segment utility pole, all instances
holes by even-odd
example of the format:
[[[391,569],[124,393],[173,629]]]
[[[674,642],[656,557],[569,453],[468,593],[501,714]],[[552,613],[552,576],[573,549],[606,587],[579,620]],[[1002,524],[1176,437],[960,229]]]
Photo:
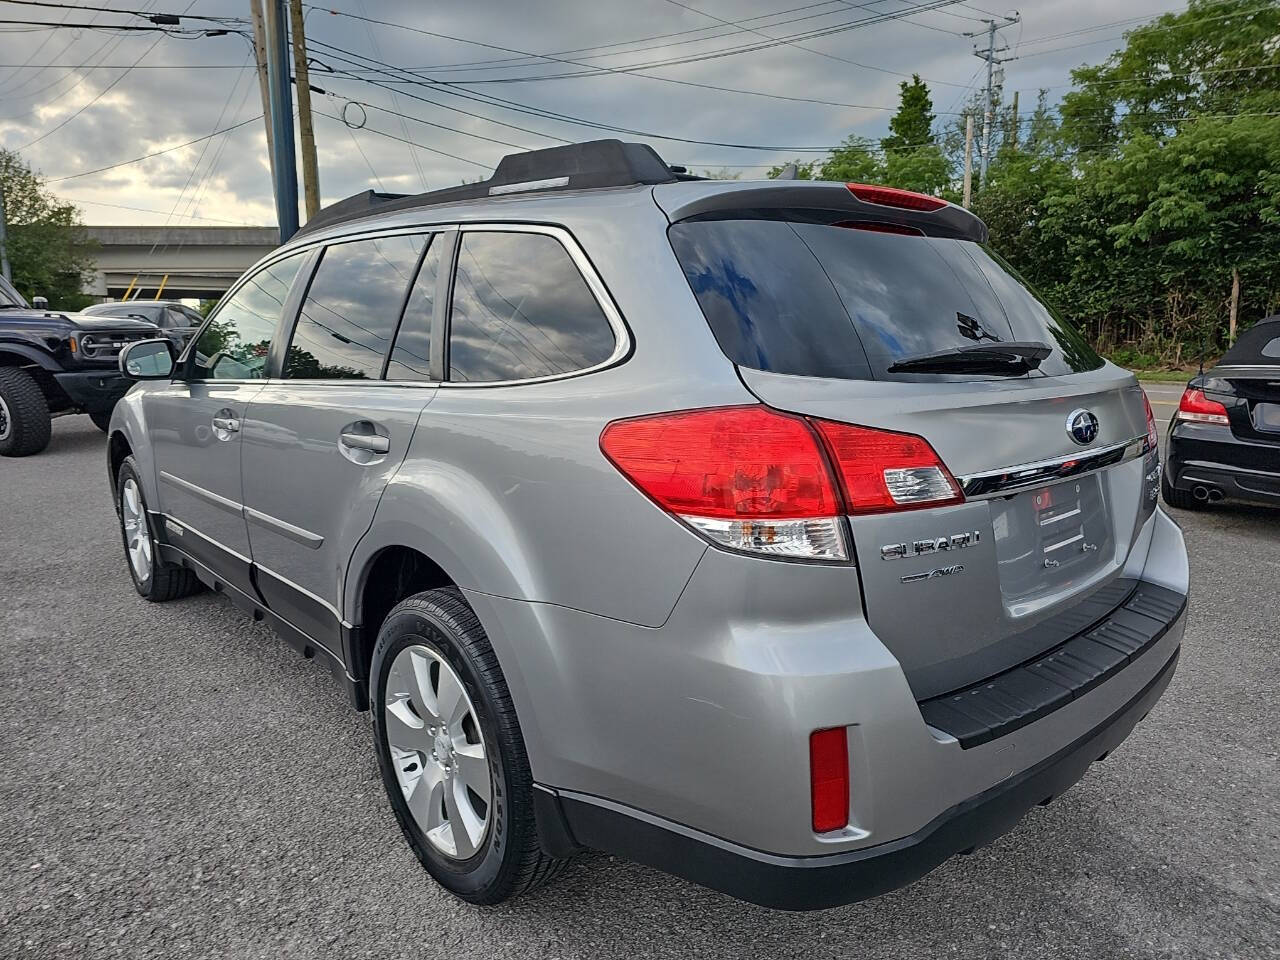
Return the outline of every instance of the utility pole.
[[[320,206],[317,159],[311,107],[311,92],[307,59],[302,0],[290,0],[290,8],[295,80],[297,86],[299,131],[306,217],[309,221],[318,213]]]
[[[253,31],[255,60],[259,83],[270,165],[272,174],[273,194],[275,185],[274,161],[275,161],[267,63],[267,50],[264,17],[262,7],[262,0],[250,0],[250,8]]]
[[[964,160],[963,198],[961,203],[965,209],[970,208],[971,202],[972,174],[972,158],[974,131],[974,120],[973,113],[968,113],[966,120],[966,126]]]
[[[990,156],[990,138],[994,106],[993,102],[994,92],[993,74],[995,66],[1013,58],[998,58],[996,54],[1005,51],[1007,47],[996,48],[996,34],[998,30],[1020,22],[1020,13],[998,19],[986,19],[987,50],[974,50],[975,55],[986,61],[987,66],[984,96],[985,100],[980,161],[979,184],[985,184]],[[964,34],[970,37],[979,36],[978,32]]]
[[[297,179],[293,124],[293,102],[289,64],[289,45],[286,23],[285,0],[266,0],[266,23],[267,59],[272,127],[273,132],[275,197],[281,244],[288,241],[298,230]]]
[[[3,184],[0,184],[0,273],[7,282],[12,280],[10,264],[7,252],[7,243],[5,209],[5,202]]]
[[[1019,92],[1015,89],[1012,100],[1011,107],[1010,138],[1011,146],[1016,152],[1019,136]]]

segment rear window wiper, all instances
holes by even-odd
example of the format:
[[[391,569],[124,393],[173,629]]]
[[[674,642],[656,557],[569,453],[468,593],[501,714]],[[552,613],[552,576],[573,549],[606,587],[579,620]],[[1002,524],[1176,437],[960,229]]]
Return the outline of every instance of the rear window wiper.
[[[1002,342],[978,344],[907,357],[897,360],[886,369],[891,373],[979,373],[1003,375],[1020,375],[1036,368],[1052,351],[1052,347],[1042,342]]]

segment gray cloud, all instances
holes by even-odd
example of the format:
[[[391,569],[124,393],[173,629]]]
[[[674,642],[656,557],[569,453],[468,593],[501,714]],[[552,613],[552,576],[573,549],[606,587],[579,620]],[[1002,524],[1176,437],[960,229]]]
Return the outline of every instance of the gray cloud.
[[[312,11],[307,15],[312,57],[335,68],[346,66],[324,43],[400,66],[433,68],[426,75],[469,86],[454,89],[620,126],[690,139],[786,146],[830,146],[852,133],[878,138],[886,131],[890,111],[803,103],[696,88],[633,75],[485,84],[473,81],[577,71],[571,64],[517,62],[469,72],[448,65],[515,56],[500,51]],[[255,76],[239,69],[249,52],[241,36],[191,40],[163,38],[132,72],[65,126],[21,153],[49,178],[73,174],[163,149],[256,115],[261,110]],[[410,147],[374,130],[491,167],[512,148],[464,135],[470,133],[529,147],[613,135],[419,87],[401,87],[399,111],[464,132],[450,132],[368,108],[367,129],[353,132],[328,117],[315,118],[324,202],[373,186],[399,192],[422,189]],[[238,222],[272,223],[274,216],[263,123],[259,121],[214,139],[108,172],[52,184],[57,193],[81,201],[87,223],[162,223],[170,212]],[[340,10],[520,50],[551,52],[700,28],[723,35],[731,29],[664,0],[515,3],[488,0],[447,6],[400,0],[341,0]],[[20,148],[84,107],[121,73],[121,69],[75,70],[75,64],[132,64],[156,37],[61,30],[0,33],[0,85],[0,145]],[[889,71],[921,74],[929,83],[941,122],[979,82],[981,63],[960,31],[981,29],[979,8],[1001,10],[983,1],[804,42],[811,49]],[[1043,85],[1055,100],[1065,92],[1072,66],[1099,61],[1119,44],[1123,25],[1035,45],[1031,39],[1181,7],[1170,0],[1085,1],[1068,4],[1031,0],[1020,7],[1024,22],[1001,35],[1021,58],[1006,64],[1006,91],[1019,90],[1028,107]],[[671,79],[843,103],[895,106],[900,77],[786,46],[647,71]],[[665,159],[699,168],[730,166],[751,177],[794,151],[759,152],[651,139]],[[333,96],[316,96],[316,111],[337,116],[347,98],[393,109],[392,94],[368,83],[327,74],[320,67],[312,79]],[[760,42],[760,35],[741,32],[687,44],[688,35],[668,39],[666,48],[587,61],[596,65],[618,66]],[[487,175],[485,168],[420,149],[415,155],[430,188]],[[908,0],[886,0],[842,10],[836,0],[829,16],[759,30],[778,35],[865,17],[868,9],[901,10]],[[795,5],[779,0],[694,0],[709,13],[735,22]],[[244,16],[242,0],[201,0],[202,15]],[[482,119],[414,100],[411,94],[481,115]],[[1094,40],[1104,41],[1037,56],[1041,51]],[[827,9],[818,6],[776,18],[801,17]],[[519,132],[494,120],[537,131]],[[67,21],[91,16],[71,11]],[[100,14],[97,22],[122,22]]]

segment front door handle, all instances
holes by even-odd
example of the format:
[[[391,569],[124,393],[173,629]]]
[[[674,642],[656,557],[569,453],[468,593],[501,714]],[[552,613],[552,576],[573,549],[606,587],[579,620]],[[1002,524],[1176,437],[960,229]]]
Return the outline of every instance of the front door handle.
[[[212,422],[214,428],[234,433],[239,431],[240,427],[240,421],[234,417],[214,416]]]
[[[390,448],[389,438],[373,434],[368,434],[349,432],[340,433],[340,442],[348,448],[366,451],[377,454],[387,454]]]

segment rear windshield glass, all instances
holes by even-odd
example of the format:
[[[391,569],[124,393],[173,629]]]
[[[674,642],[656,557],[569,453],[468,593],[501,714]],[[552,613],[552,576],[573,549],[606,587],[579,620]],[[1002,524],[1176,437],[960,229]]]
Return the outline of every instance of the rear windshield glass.
[[[738,365],[779,373],[830,378],[916,380],[938,375],[889,373],[887,368],[899,359],[986,342],[1035,341],[1049,345],[1053,351],[1030,376],[1059,375],[1098,368],[1103,362],[1082,337],[1060,319],[993,251],[969,241],[911,236],[837,226],[766,220],[714,220],[676,223],[670,229],[671,242],[692,289],[723,351]]]

